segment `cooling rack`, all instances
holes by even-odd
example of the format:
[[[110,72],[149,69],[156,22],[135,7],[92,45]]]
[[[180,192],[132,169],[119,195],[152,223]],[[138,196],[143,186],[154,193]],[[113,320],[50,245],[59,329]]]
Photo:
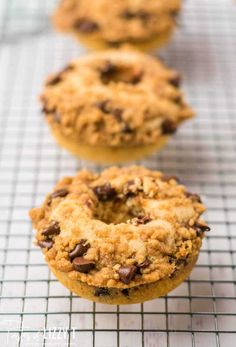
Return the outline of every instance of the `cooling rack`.
[[[69,38],[55,34],[50,26],[49,17],[56,1],[36,0],[1,0],[0,9],[0,161],[0,346],[61,346],[96,347],[184,347],[189,346],[236,347],[236,116],[236,3],[232,0],[186,0],[179,28],[171,44],[161,52],[162,58],[170,65],[181,71],[184,77],[184,87],[188,100],[196,110],[197,117],[185,125],[162,152],[140,162],[150,168],[163,170],[168,173],[181,176],[184,183],[192,190],[202,195],[208,207],[206,218],[212,229],[206,238],[197,264],[189,279],[166,297],[142,304],[118,307],[95,304],[77,297],[61,286],[49,272],[40,252],[33,244],[33,234],[28,215],[29,208],[40,204],[44,196],[52,187],[59,177],[72,174],[81,167],[97,170],[102,168],[89,163],[75,160],[68,154],[56,146],[45,124],[37,100],[44,78],[49,72],[56,71],[70,60],[82,54],[84,50]]]

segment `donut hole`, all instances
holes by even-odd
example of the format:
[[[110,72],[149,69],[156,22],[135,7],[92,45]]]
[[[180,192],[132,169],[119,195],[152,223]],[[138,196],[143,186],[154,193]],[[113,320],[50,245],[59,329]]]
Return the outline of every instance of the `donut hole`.
[[[109,201],[107,202],[99,202],[99,203],[94,212],[94,218],[99,220],[107,224],[114,224],[127,223],[127,221],[131,220],[136,217],[141,215],[142,217],[143,213],[142,209],[137,206],[128,206],[125,202],[121,201],[117,202],[118,201]]]
[[[113,63],[109,61],[107,61],[101,69],[100,72],[100,77],[103,84],[118,83],[122,82],[123,83],[134,84],[134,85],[140,82],[142,78],[143,73],[141,70],[131,66],[121,65],[116,65]]]

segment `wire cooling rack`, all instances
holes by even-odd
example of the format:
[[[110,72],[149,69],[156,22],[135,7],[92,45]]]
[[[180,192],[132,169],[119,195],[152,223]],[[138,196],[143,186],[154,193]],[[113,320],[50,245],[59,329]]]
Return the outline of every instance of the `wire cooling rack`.
[[[118,307],[95,304],[72,295],[53,278],[44,262],[40,251],[33,244],[33,234],[28,215],[29,208],[40,204],[44,196],[52,187],[59,177],[74,174],[77,168],[86,167],[97,170],[102,168],[82,161],[78,162],[65,152],[57,147],[50,135],[36,100],[45,76],[50,72],[55,71],[83,52],[83,48],[76,45],[70,38],[54,34],[48,19],[55,2],[43,0],[22,1],[10,0],[0,0],[0,22],[1,38],[0,61],[0,197],[0,346],[61,346],[96,347],[169,347],[203,346],[236,347],[236,146],[236,3],[232,0],[186,0],[179,30],[171,44],[161,54],[168,64],[177,68],[184,74],[184,87],[188,100],[196,110],[197,118],[183,126],[177,135],[161,153],[141,161],[142,165],[180,176],[190,189],[204,196],[208,207],[206,218],[213,229],[204,242],[198,263],[188,280],[166,297],[142,304]]]

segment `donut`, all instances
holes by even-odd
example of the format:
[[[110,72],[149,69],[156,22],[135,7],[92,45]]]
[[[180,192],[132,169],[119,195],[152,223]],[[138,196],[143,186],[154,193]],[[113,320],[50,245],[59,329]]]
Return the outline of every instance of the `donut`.
[[[193,116],[193,111],[186,103],[179,87],[180,81],[179,73],[166,67],[162,62],[148,55],[129,49],[114,50],[86,55],[68,65],[60,72],[51,76],[47,79],[45,87],[41,96],[42,110],[53,135],[59,144],[78,157],[101,163],[120,163],[141,158],[153,152],[161,149],[166,143],[170,136],[176,132],[180,124]]]
[[[123,46],[124,44],[128,44],[145,51],[158,48],[169,41],[176,26],[176,18],[181,8],[181,0],[140,0],[136,1],[130,0],[116,0],[115,2],[108,0],[65,0],[60,2],[56,9],[52,19],[55,27],[58,31],[72,34],[77,39],[88,47],[92,49],[98,50]]]
[[[196,262],[205,232],[211,230],[199,216],[206,210],[199,196],[188,192],[186,188],[178,182],[176,177],[167,176],[157,171],[148,170],[143,167],[135,166],[123,168],[112,167],[99,173],[82,170],[73,177],[67,177],[60,180],[51,193],[47,195],[41,207],[31,209],[30,214],[33,226],[36,230],[36,244],[41,248],[48,266],[59,281],[71,291],[83,298],[98,302],[110,304],[131,304],[153,299],[166,294],[180,284],[190,273]]]

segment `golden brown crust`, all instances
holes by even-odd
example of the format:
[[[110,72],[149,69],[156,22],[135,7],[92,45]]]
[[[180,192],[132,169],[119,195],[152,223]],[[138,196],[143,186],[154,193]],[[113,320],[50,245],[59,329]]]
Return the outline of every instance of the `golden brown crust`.
[[[71,280],[66,274],[55,269],[51,267],[52,272],[61,283],[70,290],[81,297],[97,302],[107,304],[116,304],[114,305],[131,304],[140,303],[145,301],[154,299],[165,295],[175,288],[187,278],[192,270],[198,257],[189,260],[189,263],[185,267],[181,269],[176,271],[171,277],[166,277],[162,279],[152,283],[143,284],[135,287],[122,289],[123,288],[115,288],[97,287],[89,285],[86,283],[76,280],[78,281]]]
[[[96,150],[93,146],[79,144],[75,141],[73,141],[62,135],[59,129],[55,125],[51,129],[53,135],[59,145],[66,149],[71,153],[77,157],[92,161],[97,163],[104,164],[116,164],[121,163],[128,162],[141,159],[144,157],[160,150],[165,146],[170,136],[162,136],[158,139],[154,145],[121,146],[112,147],[104,146],[96,146]]]
[[[68,278],[86,283],[93,286],[119,288],[128,288],[143,284],[155,282],[165,277],[170,277],[178,270],[184,267],[192,259],[198,255],[204,233],[209,228],[199,219],[205,208],[198,196],[188,193],[184,187],[178,184],[174,178],[167,177],[156,171],[151,171],[141,167],[118,168],[114,167],[97,174],[86,171],[81,171],[73,178],[63,178],[56,186],[53,193],[49,194],[41,208],[32,209],[30,215],[37,232],[36,237],[45,254],[46,259],[52,268],[67,273]]]
[[[102,38],[98,37],[98,35],[92,35],[87,36],[78,34],[73,34],[74,38],[78,41],[84,45],[91,51],[101,51],[106,49],[117,48],[123,48],[128,45],[142,52],[148,52],[155,51],[155,52],[169,41],[174,31],[174,27],[162,32],[155,36],[145,40],[137,40],[130,43],[123,43],[119,45],[115,44],[111,45],[109,42],[105,42]]]
[[[143,42],[160,36],[167,32],[171,31],[176,25],[176,16],[180,10],[181,4],[181,0],[140,0],[136,1],[128,0],[116,0],[115,4],[109,0],[63,0],[56,10],[53,17],[54,24],[57,29],[64,32],[71,32],[76,36],[88,38],[104,41],[107,45],[114,46],[118,46],[124,43],[132,43]]]
[[[72,63],[60,73],[49,78],[41,98],[46,118],[50,126],[60,132],[63,136],[75,143],[92,146],[104,146],[115,147],[120,146],[151,145],[156,143],[161,136],[173,134],[183,121],[193,116],[192,110],[186,105],[179,87],[179,76],[176,71],[168,69],[158,60],[150,56],[131,50],[115,50],[102,53],[90,54]]]

